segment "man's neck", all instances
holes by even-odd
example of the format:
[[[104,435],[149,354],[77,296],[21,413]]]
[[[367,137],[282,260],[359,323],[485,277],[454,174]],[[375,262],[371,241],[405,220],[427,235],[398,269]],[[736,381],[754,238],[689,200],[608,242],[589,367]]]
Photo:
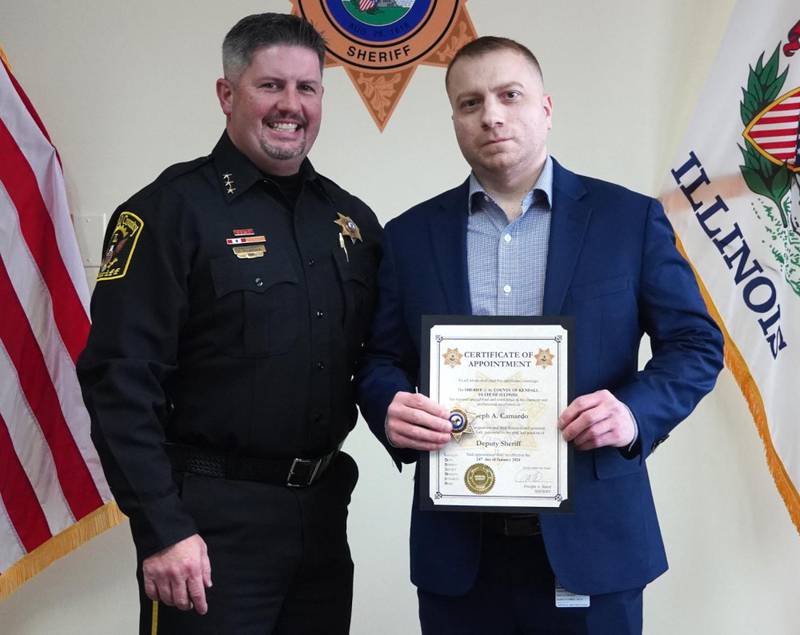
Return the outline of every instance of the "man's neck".
[[[510,223],[516,220],[522,213],[521,205],[524,199],[538,181],[544,166],[543,160],[532,173],[528,171],[517,173],[511,171],[475,173],[476,177],[486,192],[505,213]]]

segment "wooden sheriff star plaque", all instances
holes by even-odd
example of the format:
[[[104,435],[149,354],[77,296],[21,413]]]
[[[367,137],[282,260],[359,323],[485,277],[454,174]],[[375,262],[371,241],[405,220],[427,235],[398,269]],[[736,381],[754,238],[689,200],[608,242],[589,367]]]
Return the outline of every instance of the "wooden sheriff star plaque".
[[[307,18],[325,38],[327,47],[325,67],[343,66],[379,129],[383,131],[418,65],[427,65],[445,67],[463,45],[476,38],[477,34],[466,8],[466,0],[291,0],[293,6],[292,13]]]

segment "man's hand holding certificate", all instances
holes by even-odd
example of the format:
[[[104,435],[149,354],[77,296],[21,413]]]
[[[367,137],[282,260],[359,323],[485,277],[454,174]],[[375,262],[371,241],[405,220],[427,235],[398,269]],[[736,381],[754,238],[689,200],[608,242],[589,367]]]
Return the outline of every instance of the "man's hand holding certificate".
[[[422,394],[418,393],[398,392],[389,406],[385,426],[386,436],[392,446],[415,449],[423,451],[436,451],[451,440],[450,432],[449,411],[444,407]]]

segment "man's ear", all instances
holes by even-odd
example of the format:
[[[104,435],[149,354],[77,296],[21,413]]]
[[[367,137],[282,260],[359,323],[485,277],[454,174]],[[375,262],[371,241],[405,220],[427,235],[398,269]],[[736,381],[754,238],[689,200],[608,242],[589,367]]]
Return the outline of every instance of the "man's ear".
[[[224,78],[219,78],[216,83],[216,92],[222,110],[226,117],[230,117],[232,110],[232,105],[234,89],[230,81]]]

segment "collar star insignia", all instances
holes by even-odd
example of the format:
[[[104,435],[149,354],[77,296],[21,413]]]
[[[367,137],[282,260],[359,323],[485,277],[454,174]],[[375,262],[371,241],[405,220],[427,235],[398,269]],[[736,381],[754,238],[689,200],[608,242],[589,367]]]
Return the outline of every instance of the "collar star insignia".
[[[225,186],[227,194],[233,194],[236,190],[233,179],[232,174],[227,173],[222,175],[223,179],[223,185]]]
[[[338,219],[333,222],[341,227],[341,235],[349,237],[354,245],[357,240],[362,242],[362,237],[359,228],[353,220],[349,217],[337,212]]]
[[[544,368],[551,366],[554,358],[554,354],[553,354],[548,347],[547,349],[539,349],[538,353],[534,357],[536,360],[536,366],[540,366]]]

